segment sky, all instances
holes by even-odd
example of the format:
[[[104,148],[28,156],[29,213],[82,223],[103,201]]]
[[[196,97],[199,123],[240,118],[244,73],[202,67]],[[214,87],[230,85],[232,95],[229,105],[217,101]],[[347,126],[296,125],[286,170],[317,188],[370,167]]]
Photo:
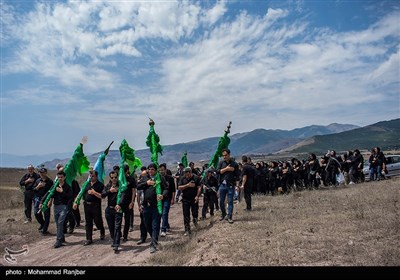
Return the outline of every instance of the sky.
[[[325,125],[339,123],[363,126],[400,117],[400,1],[135,1],[37,1],[1,0],[1,101],[1,153],[26,155],[72,152],[84,135],[88,137],[84,153],[92,153],[104,150],[112,140],[116,142],[111,149],[117,149],[124,138],[133,149],[144,149],[149,129],[149,117],[153,119],[162,145],[181,143],[222,135],[229,121],[232,121],[231,133],[247,132],[259,128],[289,130],[310,125]]]

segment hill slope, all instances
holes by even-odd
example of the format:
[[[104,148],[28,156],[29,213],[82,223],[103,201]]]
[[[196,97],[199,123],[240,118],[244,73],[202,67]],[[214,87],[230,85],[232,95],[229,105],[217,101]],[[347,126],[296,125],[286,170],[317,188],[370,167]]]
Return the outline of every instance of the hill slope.
[[[298,143],[293,146],[280,151],[279,152],[307,153],[311,152],[318,153],[322,153],[333,149],[337,151],[342,151],[358,149],[370,149],[377,146],[384,150],[395,150],[400,149],[400,119],[395,119],[393,120],[380,122],[360,128],[355,129],[335,134],[315,136]]]

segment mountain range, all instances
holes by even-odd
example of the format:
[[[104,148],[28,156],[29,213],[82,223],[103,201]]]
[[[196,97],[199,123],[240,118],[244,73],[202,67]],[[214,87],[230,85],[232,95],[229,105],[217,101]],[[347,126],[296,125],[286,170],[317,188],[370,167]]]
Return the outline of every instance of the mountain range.
[[[337,151],[343,151],[356,148],[361,149],[368,149],[375,146],[379,146],[383,149],[394,149],[399,148],[400,138],[400,118],[395,120],[385,121],[363,127],[350,124],[342,124],[334,123],[326,126],[314,125],[288,130],[256,129],[252,131],[230,135],[231,142],[229,147],[233,156],[238,157],[244,154],[249,155],[267,155],[279,157],[286,154],[299,154],[311,152],[317,153],[323,153],[330,149],[334,149]],[[159,158],[159,162],[166,162],[169,166],[174,165],[174,170],[176,165],[181,159],[184,152],[188,152],[188,161],[207,163],[215,151],[218,143],[219,137],[209,137],[201,140],[164,146],[163,154]],[[110,170],[113,165],[118,165],[120,160],[119,150],[111,150],[105,160],[106,170]],[[135,151],[135,155],[141,159],[144,165],[150,164],[150,153],[149,148]],[[57,156],[59,157],[41,163],[52,170],[58,162],[67,163],[70,158]],[[90,163],[94,164],[101,152],[88,155]],[[13,167],[25,167],[28,161],[25,157],[25,161],[22,166],[18,165]],[[5,165],[6,161],[3,157],[3,167],[8,167],[11,165]]]

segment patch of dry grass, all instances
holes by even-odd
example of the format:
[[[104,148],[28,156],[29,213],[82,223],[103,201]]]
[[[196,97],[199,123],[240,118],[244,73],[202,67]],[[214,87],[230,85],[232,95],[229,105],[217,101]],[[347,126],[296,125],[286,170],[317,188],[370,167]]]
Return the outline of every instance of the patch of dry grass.
[[[235,223],[231,225],[226,222],[219,222],[217,217],[200,222],[200,227],[187,243],[184,238],[164,249],[150,259],[150,264],[180,266],[324,266],[400,266],[399,198],[400,199],[399,179],[368,183],[347,187],[298,192],[280,196],[253,196],[254,211],[250,212],[243,211],[244,202],[235,205],[234,214]]]
[[[400,198],[400,178],[378,182],[373,182],[352,186],[290,193],[289,195],[275,196],[253,196],[253,212],[244,211],[245,205],[244,201],[234,207],[234,217],[235,223],[231,225],[215,216],[199,222],[198,228],[193,230],[191,237],[183,237],[183,231],[167,238],[172,242],[164,242],[160,239],[159,251],[139,265],[196,266],[400,266]],[[35,220],[30,224],[24,224],[23,195],[16,182],[24,174],[19,169],[11,172],[2,173],[0,184],[0,251],[4,251],[5,243],[9,248],[20,249],[22,245],[42,238],[37,229],[38,224]],[[52,215],[49,231],[55,233],[55,228]],[[181,216],[174,221],[182,223]]]

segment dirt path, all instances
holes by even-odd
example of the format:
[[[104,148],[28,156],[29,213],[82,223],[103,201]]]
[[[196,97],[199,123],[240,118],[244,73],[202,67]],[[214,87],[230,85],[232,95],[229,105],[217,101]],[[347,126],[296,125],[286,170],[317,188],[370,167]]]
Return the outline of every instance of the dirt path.
[[[146,264],[146,259],[151,255],[149,251],[149,242],[139,245],[136,244],[140,237],[140,233],[139,226],[140,220],[137,209],[135,208],[134,231],[129,233],[128,242],[121,242],[121,250],[115,254],[111,247],[111,241],[105,219],[103,213],[103,219],[106,229],[106,236],[105,240],[100,240],[100,231],[94,231],[93,236],[94,243],[89,246],[83,246],[85,239],[85,230],[83,226],[75,229],[74,233],[65,235],[66,241],[65,245],[57,249],[52,248],[55,242],[55,230],[51,230],[51,235],[42,237],[37,241],[32,243],[27,244],[29,250],[28,254],[15,256],[16,264],[11,264],[5,261],[5,257],[1,259],[0,265],[9,266],[15,265],[19,266],[104,266],[120,266],[141,265]],[[170,218],[171,233],[165,237],[159,237],[159,247],[162,251],[162,245],[181,237],[183,233],[183,220],[181,204],[176,204],[171,207],[169,218]],[[53,215],[50,222],[54,224]],[[20,250],[23,248],[11,248],[15,250]],[[147,241],[151,240],[148,236]],[[34,223],[32,226],[38,226]]]

